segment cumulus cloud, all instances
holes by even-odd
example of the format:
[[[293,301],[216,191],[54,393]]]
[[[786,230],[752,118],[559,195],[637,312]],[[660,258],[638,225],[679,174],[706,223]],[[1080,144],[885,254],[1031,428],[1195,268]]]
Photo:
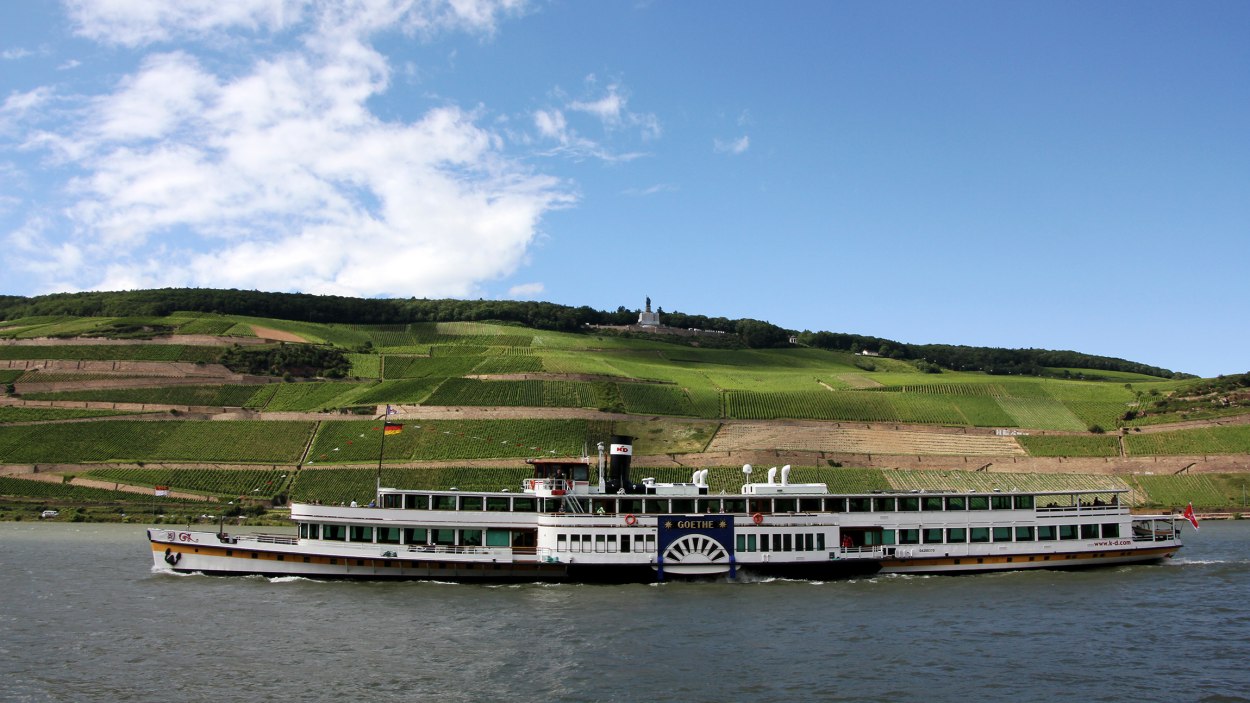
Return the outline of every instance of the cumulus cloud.
[[[79,98],[73,120],[29,128],[23,147],[42,150],[71,174],[61,184],[68,200],[54,212],[31,213],[27,225],[7,233],[17,255],[10,260],[54,290],[183,286],[234,287],[349,295],[467,296],[480,294],[481,283],[510,275],[522,264],[544,214],[576,200],[568,184],[534,171],[507,154],[501,137],[479,124],[479,114],[446,104],[409,121],[384,120],[372,112],[367,102],[390,89],[390,65],[369,42],[371,33],[393,27],[425,32],[444,27],[491,33],[500,17],[523,8],[516,2],[357,2],[335,5],[296,0],[129,2],[76,0],[69,5],[79,35],[127,47],[157,44],[177,37],[217,35],[234,29],[293,33],[296,41],[251,57],[229,71],[203,61],[187,48],[149,53],[105,94]],[[2,112],[22,116],[50,99],[46,90],[6,98]],[[563,128],[554,114],[544,134],[556,139]]]

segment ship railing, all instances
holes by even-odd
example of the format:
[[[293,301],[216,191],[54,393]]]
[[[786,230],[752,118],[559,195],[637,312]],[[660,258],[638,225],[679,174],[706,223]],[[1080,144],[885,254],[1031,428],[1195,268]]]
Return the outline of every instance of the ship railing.
[[[1114,503],[1106,504],[1091,504],[1052,506],[1036,506],[1036,513],[1053,516],[1072,515],[1098,513],[1102,514],[1123,512],[1127,507]]]
[[[257,535],[230,535],[231,543],[248,542],[256,542],[270,544],[295,545],[298,544],[298,537],[283,535],[270,535],[261,534]]]
[[[506,554],[513,552],[512,548],[458,545],[408,545],[406,551],[413,552],[440,554],[477,555]]]
[[[838,547],[839,557],[845,559],[876,559],[891,556],[894,550],[894,547],[864,545],[866,546],[860,546]]]
[[[556,495],[560,495],[571,492],[573,488],[573,482],[566,479],[552,478],[527,478],[523,480],[523,489],[526,491],[549,491]],[[564,493],[556,493],[558,491]]]

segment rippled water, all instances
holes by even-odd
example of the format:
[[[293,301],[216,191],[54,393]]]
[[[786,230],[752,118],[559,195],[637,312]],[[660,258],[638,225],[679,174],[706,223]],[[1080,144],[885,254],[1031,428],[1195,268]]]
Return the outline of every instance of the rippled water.
[[[1015,701],[1247,701],[1250,692],[1250,523],[1206,523],[1176,559],[1164,564],[1078,572],[1037,572],[955,577],[888,577],[825,583],[779,581],[618,586],[315,582],[303,579],[226,578],[153,573],[141,526],[7,523],[0,530],[0,701],[340,701],[898,701],[1010,700]]]

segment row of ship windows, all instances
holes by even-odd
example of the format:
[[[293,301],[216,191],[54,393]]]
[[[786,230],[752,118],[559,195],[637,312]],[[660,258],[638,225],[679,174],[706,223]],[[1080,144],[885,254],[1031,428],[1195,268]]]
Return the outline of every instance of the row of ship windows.
[[[439,529],[382,527],[355,525],[300,523],[300,538],[401,545],[474,546],[525,546],[526,541],[532,542],[534,531],[515,531],[504,529]]]
[[[1017,542],[1110,538],[1120,538],[1120,525],[1116,523],[1098,524],[982,527],[960,528],[926,528],[883,530],[879,533],[872,532],[864,533],[864,545],[878,544],[872,537],[879,534],[881,545],[898,545],[954,543]]]
[[[845,532],[843,546],[857,546],[1042,541],[1086,539],[1115,539],[1121,536],[1119,523],[981,527],[959,528],[911,528]],[[300,538],[401,545],[478,546],[532,546],[533,532],[502,529],[440,529],[381,527],[356,525],[301,523]],[[616,535],[561,535],[557,535],[557,551],[588,552],[645,551],[654,552],[655,535],[634,536],[622,535],[618,544]],[[754,534],[737,534],[738,551],[771,551],[793,551],[801,551],[821,551],[825,549],[825,534],[817,532],[798,534],[765,534],[758,537]]]
[[[643,552],[654,553],[656,549],[656,536],[652,534],[632,536],[623,534],[618,539],[618,535],[564,534],[558,534],[556,552],[609,553],[618,553]]]
[[[831,512],[904,512],[1032,509],[1036,503],[1032,495],[986,495],[963,496],[892,496],[773,498],[656,498],[578,497],[589,504],[589,512],[600,514],[677,514]],[[539,498],[522,496],[439,495],[419,494],[382,494],[382,508],[426,510],[513,512],[561,512],[564,505],[564,498]]]
[[[617,535],[562,534],[557,536],[557,552],[609,553],[637,551],[654,553],[656,549],[656,535],[633,536],[623,535],[618,539]],[[824,533],[780,533],[768,535],[737,535],[737,551],[762,552],[824,551],[826,543]]]

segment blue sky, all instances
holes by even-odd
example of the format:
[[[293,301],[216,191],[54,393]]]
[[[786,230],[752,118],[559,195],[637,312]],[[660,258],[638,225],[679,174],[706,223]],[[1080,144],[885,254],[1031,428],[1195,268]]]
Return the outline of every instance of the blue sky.
[[[1075,349],[1208,376],[1249,371],[1243,310],[1250,299],[1250,40],[1250,5],[1242,2],[573,2],[233,0],[75,0],[62,3],[7,3],[0,11],[0,293],[29,295],[74,290],[199,286],[371,296],[530,299],[607,309],[640,307],[647,296],[665,310],[770,321],[783,327],[868,334],[908,342]]]

